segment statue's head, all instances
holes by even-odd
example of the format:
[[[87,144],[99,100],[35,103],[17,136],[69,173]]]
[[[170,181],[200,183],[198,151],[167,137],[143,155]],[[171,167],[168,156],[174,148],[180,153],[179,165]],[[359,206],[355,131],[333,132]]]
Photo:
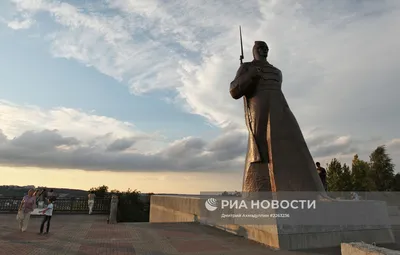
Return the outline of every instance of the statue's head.
[[[253,56],[255,60],[266,60],[266,59],[268,56],[269,49],[267,45],[264,41],[255,41],[255,43],[253,47]]]

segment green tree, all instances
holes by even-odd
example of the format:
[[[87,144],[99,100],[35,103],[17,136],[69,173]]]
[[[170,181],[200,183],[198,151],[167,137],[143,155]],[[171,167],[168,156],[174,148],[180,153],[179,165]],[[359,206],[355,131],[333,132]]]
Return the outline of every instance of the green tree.
[[[327,167],[327,177],[328,191],[336,192],[341,191],[342,186],[341,183],[341,179],[343,171],[341,163],[335,158],[333,158]]]
[[[393,180],[392,185],[392,191],[400,191],[400,173],[398,173],[394,176]]]
[[[116,189],[114,189],[109,192],[112,194],[119,194],[122,192]]]
[[[388,191],[392,189],[394,178],[394,164],[392,164],[392,160],[389,155],[386,151],[386,147],[384,146],[379,146],[371,153],[370,158],[370,162],[371,176],[374,181],[377,191]]]
[[[102,185],[103,186],[95,187],[92,188],[88,191],[91,192],[93,191],[95,193],[96,197],[104,197],[108,192],[108,186]]]
[[[145,203],[140,192],[136,190],[129,189],[125,192],[118,193],[119,200],[118,207],[118,221],[123,222],[149,222],[149,202]]]
[[[341,176],[340,174],[340,183],[339,188],[340,186],[340,191],[353,191],[353,184],[351,172],[349,167],[347,164],[343,164]]]
[[[356,154],[353,159],[352,162],[352,172],[353,190],[356,191],[372,191],[376,190],[374,181],[372,180],[371,176],[371,172],[369,164],[365,161],[358,158],[360,157]]]

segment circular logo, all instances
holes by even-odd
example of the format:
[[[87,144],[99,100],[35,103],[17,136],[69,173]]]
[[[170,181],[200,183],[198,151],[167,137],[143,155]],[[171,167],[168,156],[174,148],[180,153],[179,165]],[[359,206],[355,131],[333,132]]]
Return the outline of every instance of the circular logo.
[[[218,207],[218,203],[216,199],[214,198],[210,198],[206,200],[205,205],[206,209],[209,211],[215,211]]]

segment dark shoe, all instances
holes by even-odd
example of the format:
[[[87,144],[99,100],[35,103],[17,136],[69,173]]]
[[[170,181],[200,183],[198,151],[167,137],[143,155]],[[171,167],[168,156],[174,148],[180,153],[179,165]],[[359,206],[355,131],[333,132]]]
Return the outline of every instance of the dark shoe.
[[[46,235],[50,232],[46,232],[44,234]]]

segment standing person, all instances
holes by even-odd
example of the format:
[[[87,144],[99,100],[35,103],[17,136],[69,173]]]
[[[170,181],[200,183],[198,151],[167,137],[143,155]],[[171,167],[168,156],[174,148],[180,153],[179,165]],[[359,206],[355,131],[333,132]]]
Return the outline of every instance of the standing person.
[[[321,167],[319,162],[316,162],[317,171],[318,173],[325,190],[326,192],[327,190],[327,183],[326,178],[327,174],[325,168]]]
[[[27,195],[23,197],[23,198],[19,207],[17,218],[19,222],[19,230],[24,233],[27,229],[32,211],[35,209],[36,205],[36,193],[34,190],[30,189]]]
[[[49,233],[50,223],[52,216],[54,206],[53,203],[53,198],[49,198],[48,200],[47,198],[47,208],[39,212],[44,214],[44,217],[41,224],[40,229],[40,234],[43,234],[44,224],[47,222],[46,231],[44,234],[48,234]]]
[[[96,196],[94,192],[95,191],[91,191],[88,195],[88,200],[89,214],[92,214],[94,204],[95,200],[94,202]]]
[[[48,199],[49,198],[53,198],[53,202],[54,200],[55,194],[53,190],[54,189],[50,189],[48,193],[47,194]]]
[[[47,193],[45,188],[41,190],[39,197],[38,207],[40,208],[44,208],[44,204],[47,199],[46,199],[47,197]]]
[[[37,208],[43,208],[41,207],[42,205],[42,195],[43,191],[42,189],[38,189],[35,191],[36,197],[36,202]]]

